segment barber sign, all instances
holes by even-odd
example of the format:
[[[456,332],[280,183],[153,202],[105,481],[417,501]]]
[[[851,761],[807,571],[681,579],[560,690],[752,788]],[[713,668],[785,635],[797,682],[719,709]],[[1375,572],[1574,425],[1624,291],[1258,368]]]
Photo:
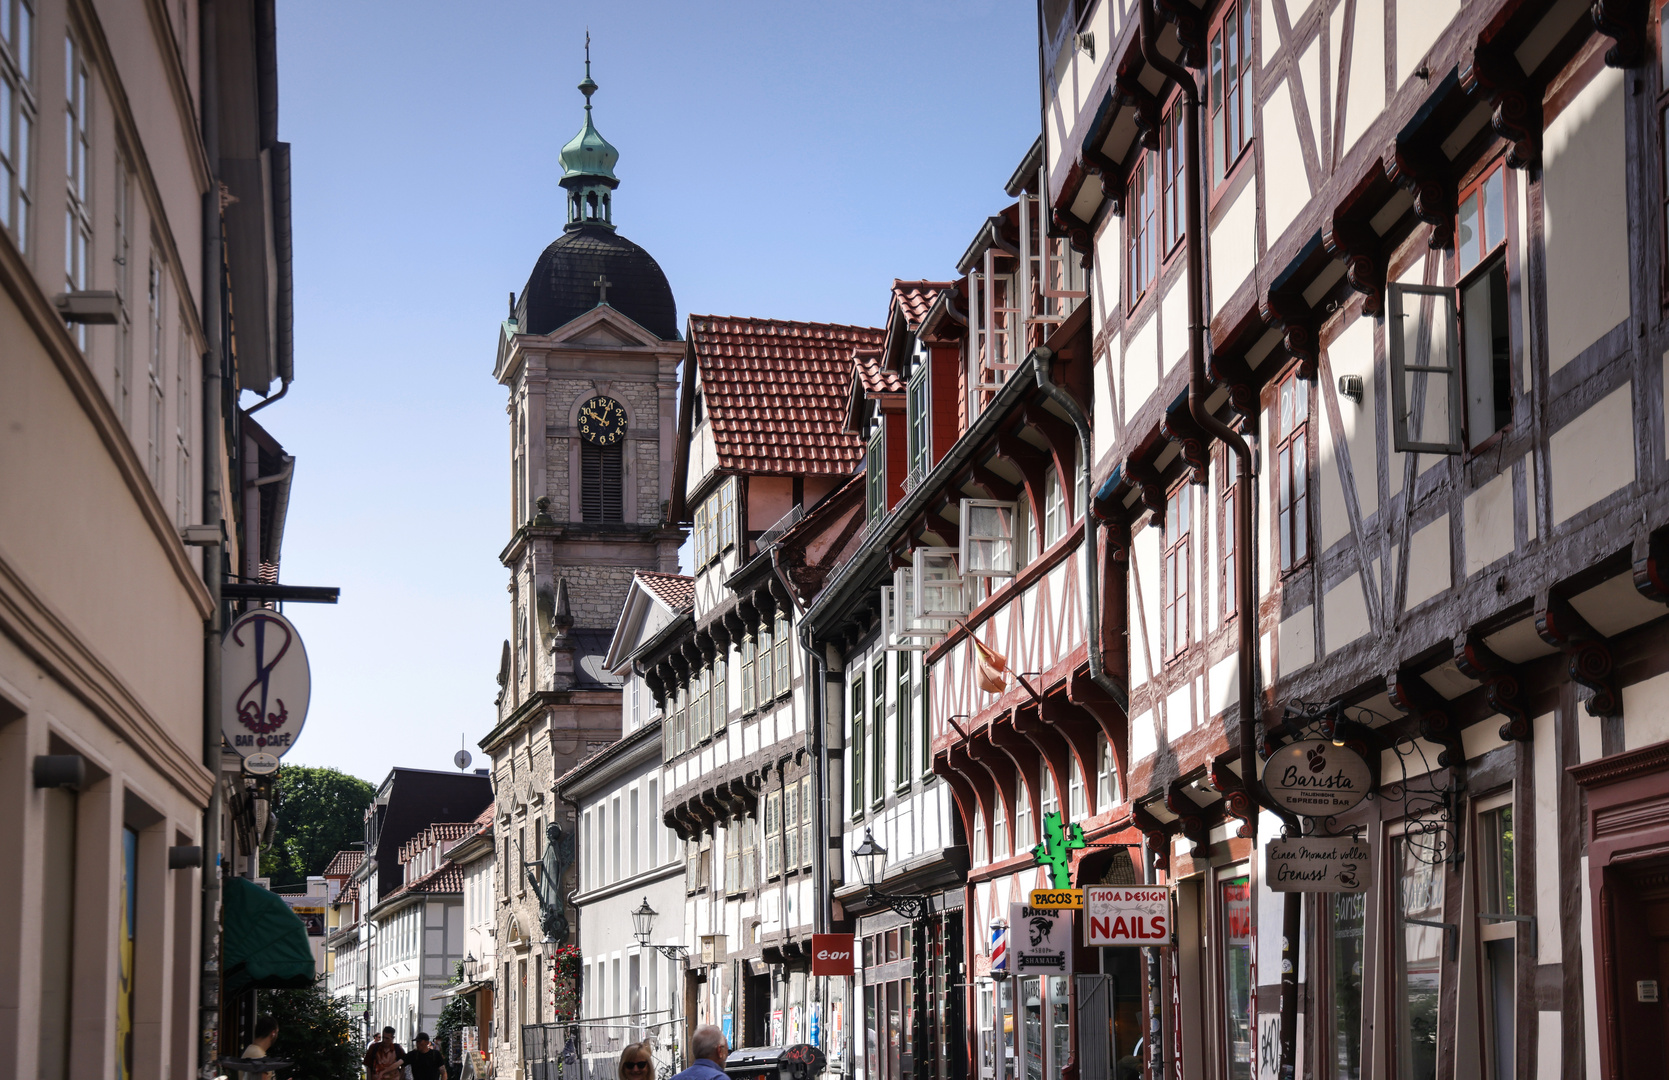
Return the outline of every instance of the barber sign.
[[[1169,886],[1155,885],[1132,886],[1086,886],[1084,893],[1085,945],[1093,947],[1142,946],[1161,946],[1174,944],[1172,891]]]
[[[261,753],[280,759],[292,747],[302,728],[309,705],[310,673],[307,656],[298,632],[282,615],[267,609],[257,609],[240,616],[228,630],[222,644],[222,730],[227,742],[245,759]]]

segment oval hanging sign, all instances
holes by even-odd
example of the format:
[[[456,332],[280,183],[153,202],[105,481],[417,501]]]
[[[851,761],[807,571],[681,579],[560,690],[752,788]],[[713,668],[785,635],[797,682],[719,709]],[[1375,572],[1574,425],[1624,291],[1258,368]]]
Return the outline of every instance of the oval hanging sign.
[[[1266,791],[1278,805],[1296,814],[1312,817],[1324,817],[1343,813],[1357,806],[1369,792],[1373,778],[1368,764],[1359,754],[1347,747],[1335,746],[1329,739],[1314,738],[1296,741],[1277,750],[1264,764],[1262,778]]]
[[[283,616],[264,608],[246,613],[235,621],[223,641],[222,676],[223,697],[222,726],[226,740],[244,759],[258,754],[280,759],[294,743],[304,724],[310,697],[310,672],[306,653],[298,632]]]

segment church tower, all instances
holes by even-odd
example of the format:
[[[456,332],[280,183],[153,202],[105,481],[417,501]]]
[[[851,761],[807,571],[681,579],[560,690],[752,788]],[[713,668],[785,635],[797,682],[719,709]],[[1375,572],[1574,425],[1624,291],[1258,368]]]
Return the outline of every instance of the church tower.
[[[683,353],[672,291],[653,257],[617,232],[613,214],[618,152],[594,126],[588,41],[582,130],[559,151],[567,219],[562,234],[544,249],[501,326],[494,376],[506,388],[510,451],[508,540],[499,557],[508,571],[509,636],[502,654],[497,725],[482,745],[495,759],[524,746],[530,761],[547,735],[549,756],[529,775],[518,765],[516,787],[546,793],[552,778],[621,735],[620,681],[601,664],[635,570],[675,571],[683,531],[667,522],[676,420],[676,369]]]

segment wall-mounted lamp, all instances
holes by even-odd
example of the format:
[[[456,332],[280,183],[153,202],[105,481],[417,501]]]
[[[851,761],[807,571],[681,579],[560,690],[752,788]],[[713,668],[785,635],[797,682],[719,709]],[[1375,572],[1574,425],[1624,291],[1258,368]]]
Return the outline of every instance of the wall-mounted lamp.
[[[1093,32],[1086,31],[1076,34],[1075,41],[1077,48],[1086,53],[1092,62],[1095,58],[1095,37]]]
[[[201,866],[203,860],[202,847],[193,845],[174,845],[169,847],[167,857],[167,865],[169,870],[183,869]]]
[[[33,763],[33,783],[36,788],[57,788],[66,787],[79,790],[85,785],[86,763],[84,758],[77,754],[59,755],[37,755]]]
[[[1358,405],[1362,403],[1365,391],[1364,380],[1360,375],[1350,374],[1338,376],[1338,390],[1341,395],[1349,398]]]

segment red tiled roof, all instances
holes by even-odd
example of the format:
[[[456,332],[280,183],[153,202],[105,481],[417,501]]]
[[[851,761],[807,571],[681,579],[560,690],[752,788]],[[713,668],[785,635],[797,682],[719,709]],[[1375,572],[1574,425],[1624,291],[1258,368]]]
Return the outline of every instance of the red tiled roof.
[[[360,850],[342,850],[337,853],[324,871],[323,876],[328,877],[346,877],[352,875],[364,861],[364,852]]]
[[[895,279],[893,286],[893,300],[900,310],[911,330],[917,329],[941,291],[952,286],[954,282],[916,280],[910,281]]]
[[[403,885],[380,900],[376,908],[382,908],[388,903],[402,896],[413,893],[430,894],[462,893],[464,881],[463,868],[454,863],[443,863],[440,867],[423,876]]]
[[[712,427],[718,468],[757,474],[796,475],[846,475],[856,466],[865,449],[861,439],[842,430],[850,388],[852,350],[880,347],[885,333],[877,328],[750,318],[692,316],[689,321],[691,344],[698,364],[707,415]]]
[[[861,383],[866,394],[901,393],[905,390],[904,381],[898,373],[883,365],[881,351],[877,349],[860,349],[853,352],[853,363],[856,377]]]
[[[476,822],[458,822],[456,823],[435,823],[428,826],[399,848],[399,862],[403,864],[424,850],[437,843],[457,840],[477,830]]]
[[[639,570],[635,576],[641,581],[645,589],[657,597],[676,613],[681,613],[693,607],[694,578],[682,575]]]

